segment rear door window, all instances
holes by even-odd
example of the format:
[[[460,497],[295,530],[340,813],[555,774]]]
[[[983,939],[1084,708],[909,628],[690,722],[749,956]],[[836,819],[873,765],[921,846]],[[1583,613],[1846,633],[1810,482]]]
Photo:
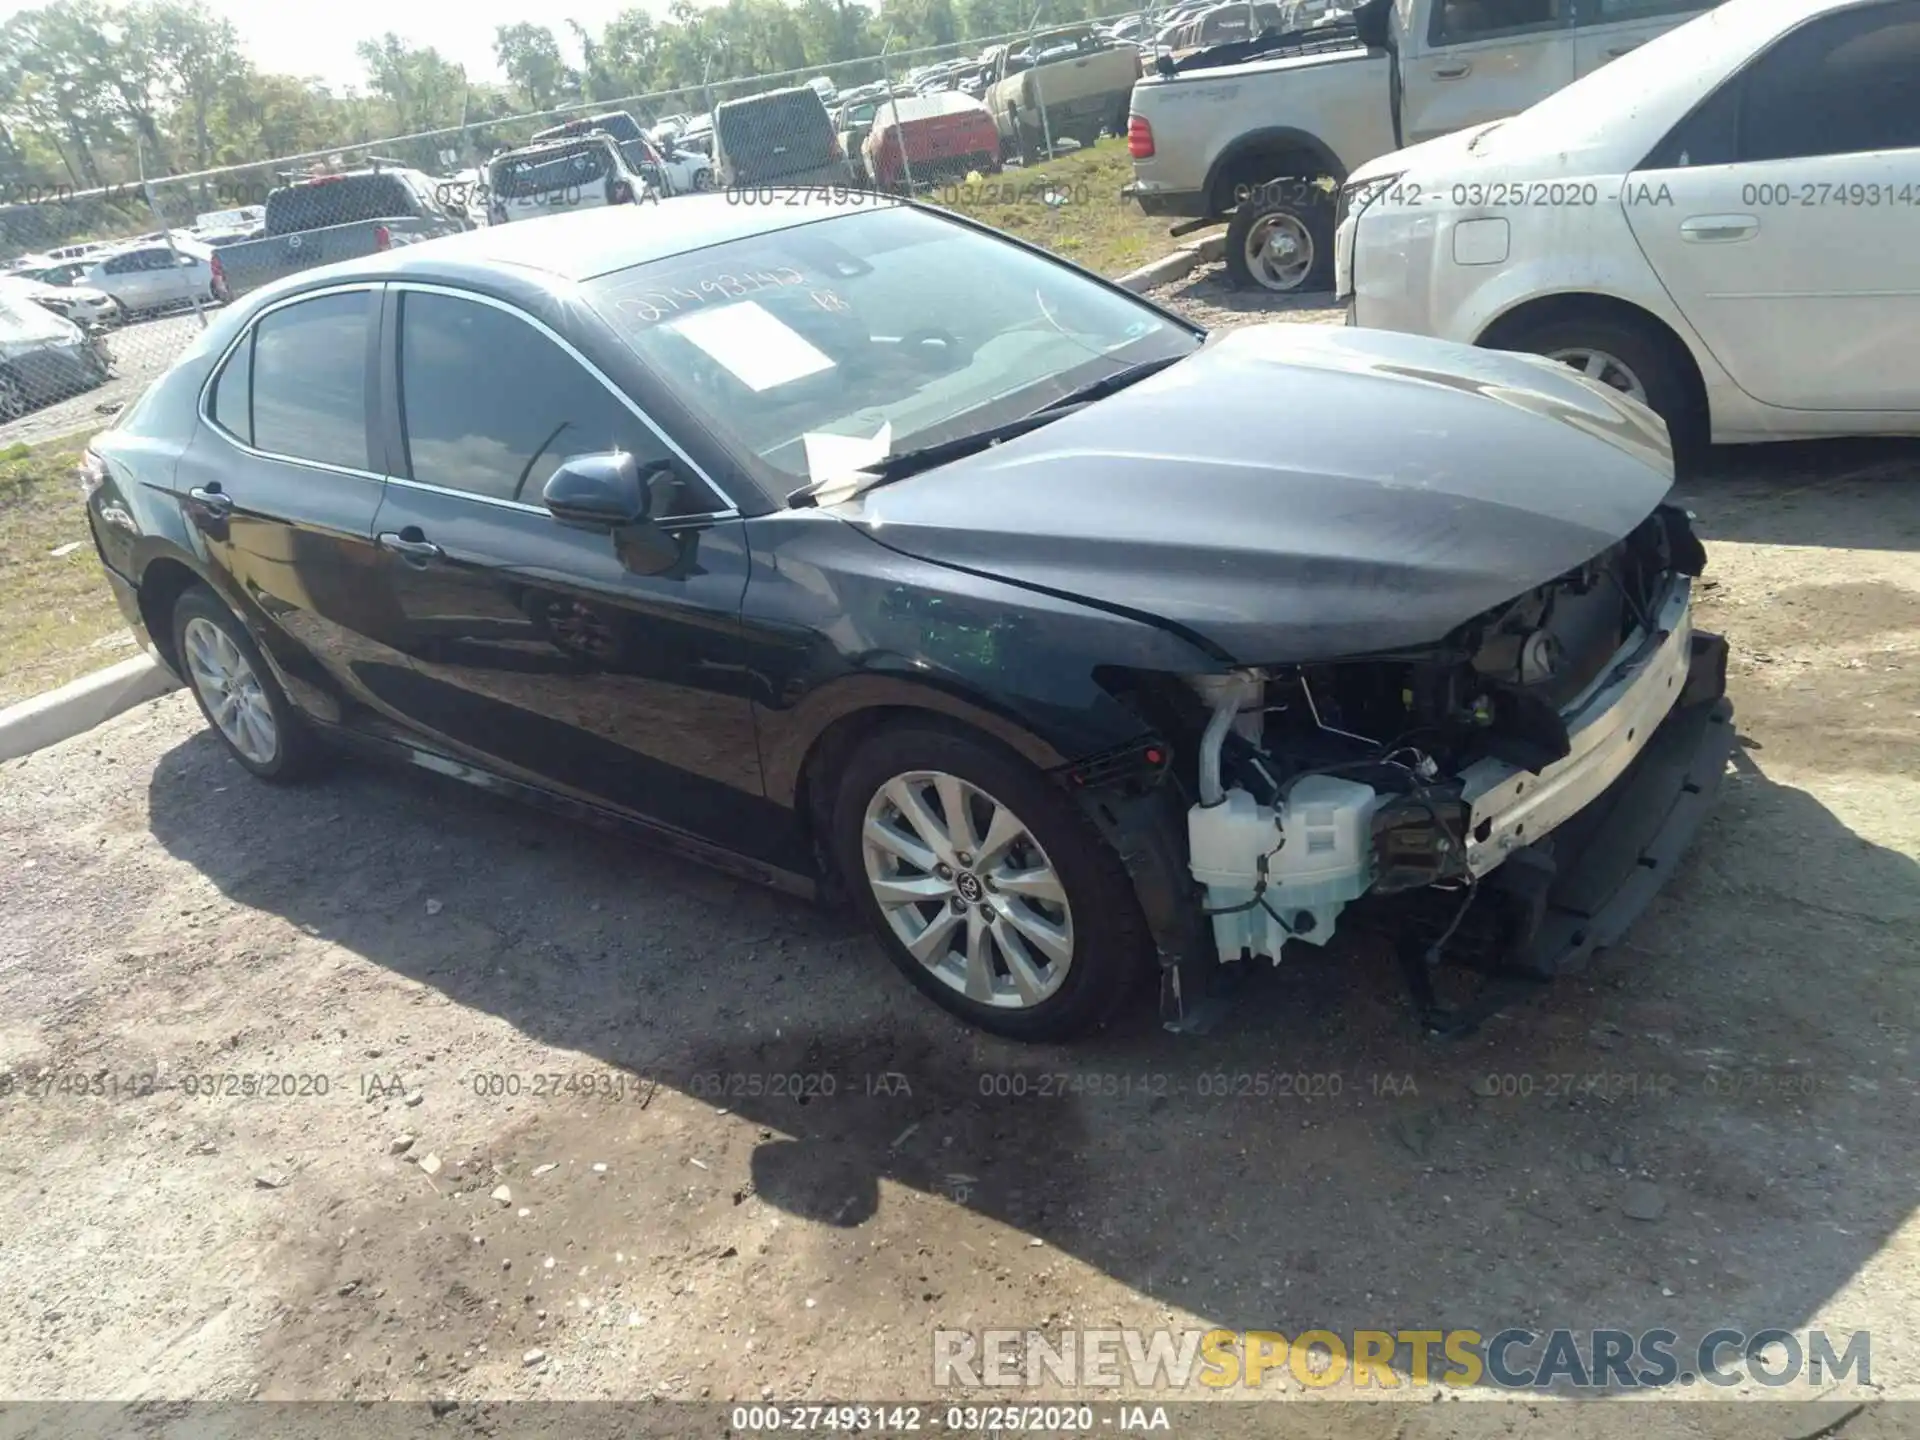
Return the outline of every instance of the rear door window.
[[[363,471],[369,470],[366,406],[369,315],[373,306],[369,292],[357,291],[314,297],[268,313],[256,324],[251,367],[253,443],[258,449],[280,456]]]
[[[1850,10],[1816,20],[1783,39],[1747,74],[1739,127],[1739,155],[1743,161],[1765,161],[1920,148],[1920,7],[1920,0],[1901,0],[1897,3]]]
[[[209,414],[216,424],[248,445],[253,444],[253,430],[251,409],[251,391],[253,335],[249,333],[236,348],[224,367],[210,397]]]
[[[494,162],[492,183],[495,194],[505,200],[547,198],[559,194],[571,195],[576,202],[582,189],[599,186],[612,177],[615,167],[609,147],[603,143],[585,142],[565,149],[543,150],[533,155],[509,158]]]

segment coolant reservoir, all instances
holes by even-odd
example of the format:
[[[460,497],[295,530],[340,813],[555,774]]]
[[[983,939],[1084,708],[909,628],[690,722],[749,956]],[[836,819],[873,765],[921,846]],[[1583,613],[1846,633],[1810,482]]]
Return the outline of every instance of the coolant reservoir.
[[[1288,938],[1324,946],[1334,933],[1334,922],[1346,903],[1361,896],[1371,883],[1371,821],[1381,799],[1370,785],[1316,774],[1297,781],[1280,808],[1261,806],[1243,789],[1228,790],[1222,803],[1213,807],[1194,806],[1189,813],[1190,869],[1206,890],[1215,938],[1222,960],[1235,960],[1244,952],[1278,959]],[[1260,888],[1260,857],[1267,856],[1265,889]]]

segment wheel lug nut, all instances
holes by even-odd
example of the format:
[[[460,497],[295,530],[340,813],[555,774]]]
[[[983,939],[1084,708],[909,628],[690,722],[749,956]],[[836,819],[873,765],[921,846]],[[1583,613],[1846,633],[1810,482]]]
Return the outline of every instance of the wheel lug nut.
[[[954,895],[950,902],[952,910],[957,914],[964,914],[966,910],[966,902],[960,896]]]
[[[966,852],[961,852],[957,854],[956,859],[961,866],[966,867],[972,865],[972,856]]]
[[[944,880],[949,880],[953,878],[953,870],[947,865],[943,863],[935,865],[934,873],[937,877]]]

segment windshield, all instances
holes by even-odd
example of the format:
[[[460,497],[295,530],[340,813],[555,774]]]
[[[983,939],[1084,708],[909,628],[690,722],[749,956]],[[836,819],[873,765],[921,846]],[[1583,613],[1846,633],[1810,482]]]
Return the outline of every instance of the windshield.
[[[1031,412],[1120,369],[1192,352],[1201,337],[1139,301],[1014,245],[913,208],[855,201],[838,215],[602,276],[586,287],[590,303],[676,396],[739,451],[773,494],[829,478],[883,457],[972,434]]]

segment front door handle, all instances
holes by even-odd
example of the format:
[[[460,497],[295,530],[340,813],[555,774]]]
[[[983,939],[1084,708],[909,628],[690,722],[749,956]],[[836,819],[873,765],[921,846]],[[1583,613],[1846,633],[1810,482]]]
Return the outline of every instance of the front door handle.
[[[204,507],[216,518],[229,516],[235,506],[232,498],[223,493],[216,482],[210,487],[195,487],[189,490],[189,497],[198,504]]]
[[[1444,80],[1450,80],[1462,78],[1471,73],[1472,67],[1471,62],[1461,61],[1435,67],[1431,73],[1435,79]]]
[[[1760,228],[1758,218],[1750,215],[1716,215],[1693,217],[1682,222],[1679,230],[1684,240],[1699,243],[1723,243],[1745,240],[1757,234]]]
[[[1638,48],[1641,42],[1635,42],[1607,48],[1605,53],[1610,58],[1619,58]]]
[[[426,540],[418,528],[410,526],[399,532],[382,532],[375,537],[380,547],[398,554],[411,563],[424,564],[428,561],[444,557],[444,550],[436,544]]]

